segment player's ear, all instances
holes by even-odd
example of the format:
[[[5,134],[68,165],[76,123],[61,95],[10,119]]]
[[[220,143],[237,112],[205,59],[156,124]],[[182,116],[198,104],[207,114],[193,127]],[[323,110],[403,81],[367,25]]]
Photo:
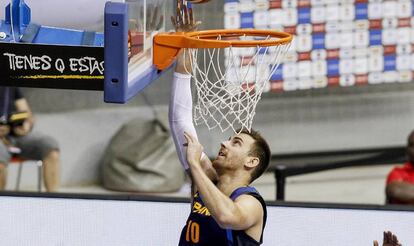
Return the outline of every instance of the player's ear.
[[[255,157],[249,156],[246,165],[249,168],[254,168],[259,165],[260,161],[261,160],[257,157]]]

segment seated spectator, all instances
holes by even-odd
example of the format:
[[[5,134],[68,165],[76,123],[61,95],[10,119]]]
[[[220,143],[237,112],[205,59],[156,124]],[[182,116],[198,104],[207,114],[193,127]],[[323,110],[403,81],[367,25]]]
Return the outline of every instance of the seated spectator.
[[[386,192],[387,202],[391,204],[403,204],[414,205],[414,130],[409,134],[406,151],[407,157],[407,162],[402,166],[393,168],[389,174],[386,183]]]
[[[12,155],[10,150],[13,148],[20,150],[19,156],[31,160],[43,160],[43,173],[46,190],[50,192],[55,191],[59,185],[59,148],[55,139],[41,134],[31,132],[34,123],[34,119],[31,110],[27,101],[19,88],[7,87],[0,87],[0,190],[4,190],[6,185],[7,173],[6,169]],[[18,123],[14,121],[12,116],[14,112],[18,112],[25,117],[19,117]]]

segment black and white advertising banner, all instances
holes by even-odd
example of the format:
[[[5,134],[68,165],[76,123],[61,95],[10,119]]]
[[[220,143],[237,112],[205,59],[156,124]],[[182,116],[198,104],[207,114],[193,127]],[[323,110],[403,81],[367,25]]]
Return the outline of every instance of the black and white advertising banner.
[[[14,43],[0,43],[0,86],[28,87],[43,88],[71,89],[88,90],[103,90],[104,82],[104,47],[66,46],[30,44]]]
[[[172,202],[127,200],[93,199],[24,197],[0,196],[0,233],[1,245],[29,245],[54,246],[58,245],[117,246],[169,246],[178,244],[182,229],[186,222],[189,211],[190,202]],[[268,216],[263,238],[263,246],[373,246],[373,240],[378,240],[382,246],[383,231],[389,230],[398,236],[399,241],[405,246],[414,246],[414,211],[359,209],[350,207],[338,208],[327,208],[295,207],[291,204],[287,206],[267,206]],[[190,229],[189,234],[197,238],[204,231],[202,226],[197,229]],[[375,208],[381,209],[381,205]]]

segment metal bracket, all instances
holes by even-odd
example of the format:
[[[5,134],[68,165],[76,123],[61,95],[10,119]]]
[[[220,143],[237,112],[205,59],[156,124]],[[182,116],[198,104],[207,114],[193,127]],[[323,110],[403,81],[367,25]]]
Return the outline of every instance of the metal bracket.
[[[13,41],[19,42],[25,30],[31,21],[31,11],[29,7],[25,4],[24,0],[12,0],[12,2],[5,7],[5,18],[6,30],[0,30],[10,37],[7,41]]]

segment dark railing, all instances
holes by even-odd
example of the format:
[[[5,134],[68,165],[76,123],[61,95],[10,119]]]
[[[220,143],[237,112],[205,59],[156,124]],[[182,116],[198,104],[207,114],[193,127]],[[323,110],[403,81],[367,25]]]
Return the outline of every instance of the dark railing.
[[[394,147],[379,148],[361,149],[337,151],[316,152],[289,154],[273,155],[270,164],[268,171],[273,172],[276,180],[276,200],[284,200],[285,194],[286,178],[292,176],[340,168],[347,167],[387,164],[393,164],[405,162],[405,146],[392,146]]]

